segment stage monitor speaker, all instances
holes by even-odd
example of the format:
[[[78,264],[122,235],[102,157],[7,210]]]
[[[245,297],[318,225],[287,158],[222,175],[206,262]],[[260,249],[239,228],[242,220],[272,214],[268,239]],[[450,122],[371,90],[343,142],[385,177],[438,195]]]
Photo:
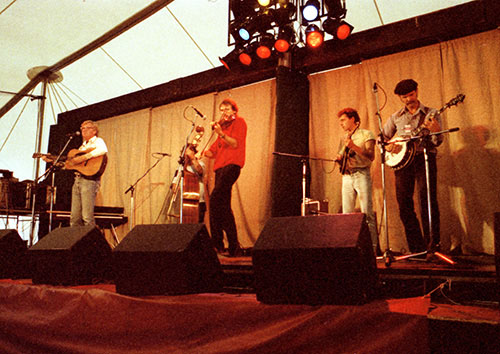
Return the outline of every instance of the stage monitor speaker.
[[[261,302],[271,304],[364,304],[372,298],[377,282],[376,262],[364,213],[272,218],[267,222],[254,246],[252,255],[257,299]]]
[[[113,266],[117,293],[136,296],[157,295],[169,295],[220,291],[223,285],[223,277],[222,268],[212,244],[207,230],[204,224],[166,224],[162,225],[137,225],[130,232],[113,251]]]
[[[32,274],[32,281],[36,284],[68,285],[91,284],[101,281],[110,275],[111,263],[111,248],[103,234],[96,226],[79,226],[58,228],[52,231],[28,249],[28,258]]]
[[[25,259],[27,247],[25,241],[23,241],[15,229],[6,229],[4,230],[0,230],[0,278],[19,278],[22,274],[26,274],[26,266]]]

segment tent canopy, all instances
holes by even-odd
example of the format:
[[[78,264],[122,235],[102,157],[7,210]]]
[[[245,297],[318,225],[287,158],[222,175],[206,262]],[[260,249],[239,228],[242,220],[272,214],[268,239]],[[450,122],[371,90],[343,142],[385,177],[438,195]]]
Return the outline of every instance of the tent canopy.
[[[60,70],[62,81],[49,87],[45,111],[45,125],[39,128],[43,131],[42,150],[47,146],[48,126],[54,124],[58,113],[99,102],[220,66],[218,58],[233,49],[227,46],[227,30],[228,0],[176,0],[96,50]],[[27,71],[35,67],[53,65],[76,52],[140,11],[156,2],[151,0],[126,0],[118,2],[109,0],[87,0],[71,1],[45,0],[33,2],[24,1],[0,0],[0,46],[3,50],[0,59],[0,108],[29,82]],[[32,154],[36,148],[38,104],[39,100],[27,98],[20,101],[0,119],[0,169],[12,170],[18,179],[32,179],[34,174]],[[467,0],[452,0],[440,1],[426,0],[407,2],[392,0],[346,0],[347,20],[357,32],[468,2]],[[39,84],[33,91],[33,95],[39,95],[41,89]]]

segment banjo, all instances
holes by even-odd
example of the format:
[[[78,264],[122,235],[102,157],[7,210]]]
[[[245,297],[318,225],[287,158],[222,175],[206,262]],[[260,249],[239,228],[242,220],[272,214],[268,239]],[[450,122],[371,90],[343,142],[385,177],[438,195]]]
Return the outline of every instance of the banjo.
[[[385,164],[396,170],[406,167],[413,159],[416,153],[416,144],[414,141],[410,141],[406,138],[395,136],[386,145],[392,145],[391,151],[385,151]],[[459,94],[438,110],[430,113],[425,117],[423,123],[426,120],[432,120],[435,116],[440,114],[447,109],[464,101],[466,95]],[[412,132],[411,136],[417,136],[425,129],[422,124]]]

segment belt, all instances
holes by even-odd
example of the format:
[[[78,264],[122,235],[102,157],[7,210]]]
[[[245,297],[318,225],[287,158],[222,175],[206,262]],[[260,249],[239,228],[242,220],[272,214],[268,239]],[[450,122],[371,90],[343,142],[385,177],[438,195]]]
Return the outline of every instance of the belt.
[[[82,174],[78,172],[75,172],[75,178],[83,178],[83,179],[96,181],[100,180],[100,176],[87,176]]]
[[[368,169],[368,167],[363,167],[365,168],[357,168],[347,169],[344,174],[347,175],[356,174],[354,173],[360,172],[364,170]]]

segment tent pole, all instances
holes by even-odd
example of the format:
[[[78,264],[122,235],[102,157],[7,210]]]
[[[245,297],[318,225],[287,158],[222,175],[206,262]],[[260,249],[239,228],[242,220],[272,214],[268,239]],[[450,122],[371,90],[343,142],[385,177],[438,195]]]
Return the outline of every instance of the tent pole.
[[[107,43],[162,9],[175,0],[157,0],[145,8],[119,24],[109,31],[89,44],[41,72],[37,76],[32,79],[13,97],[2,107],[0,109],[0,119],[24,97],[28,93],[52,73],[60,70],[78,60]]]

